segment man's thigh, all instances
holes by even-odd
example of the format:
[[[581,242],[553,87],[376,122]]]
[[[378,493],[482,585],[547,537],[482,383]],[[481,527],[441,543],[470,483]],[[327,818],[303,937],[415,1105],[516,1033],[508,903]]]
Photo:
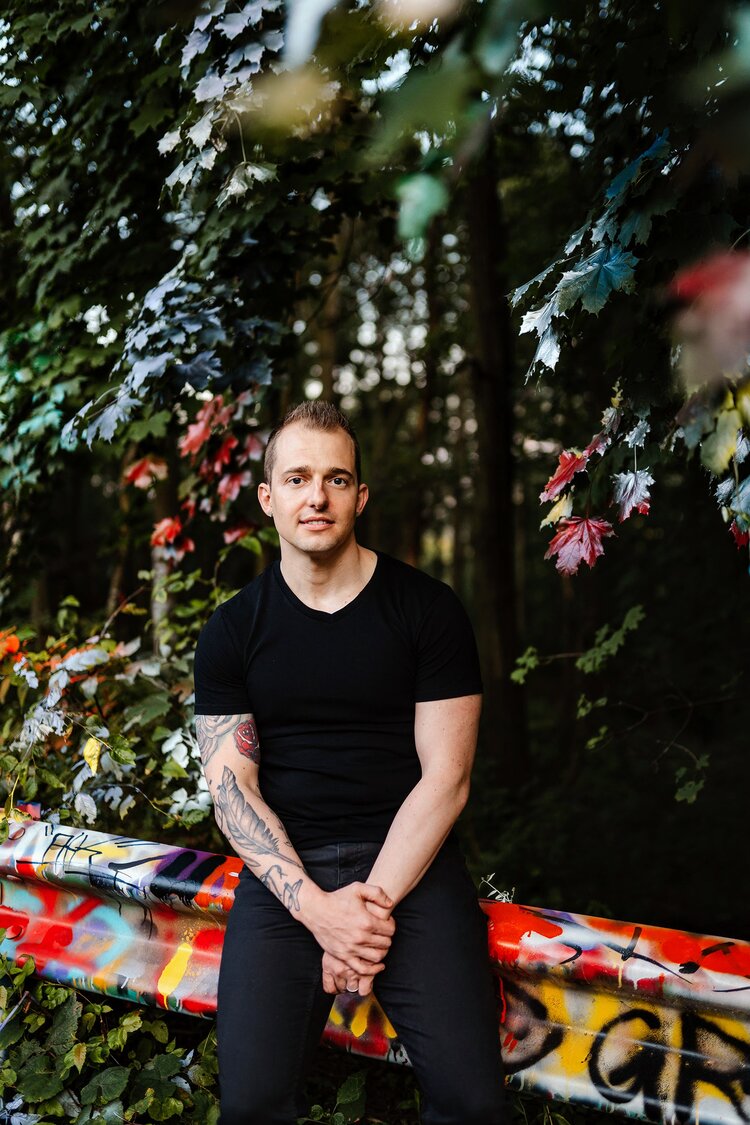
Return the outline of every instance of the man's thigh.
[[[217,1029],[221,1107],[221,1125],[250,1125],[255,1122],[291,1122],[304,1112],[302,1085],[308,1057],[318,1041],[333,999],[322,991],[320,948],[310,932],[249,872],[241,878],[227,924],[219,976],[217,1014]]]
[[[443,848],[419,884],[395,909],[396,931],[383,973],[375,979],[375,992],[408,1052],[423,1094],[423,1123],[496,1125],[502,1118],[504,1099],[497,1005],[488,955],[486,918],[478,904],[476,891],[457,846],[451,842]]]

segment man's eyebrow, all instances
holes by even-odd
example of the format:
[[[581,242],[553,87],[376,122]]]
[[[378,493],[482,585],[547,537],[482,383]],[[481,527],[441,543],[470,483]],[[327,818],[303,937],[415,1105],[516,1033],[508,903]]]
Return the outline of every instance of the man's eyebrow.
[[[332,475],[347,476],[353,480],[354,474],[349,470],[344,468],[332,467],[327,470],[325,475],[330,476]],[[298,474],[308,474],[312,472],[310,466],[304,465],[285,469],[283,475]]]
[[[300,466],[284,469],[284,475],[293,474],[299,474],[308,473],[311,471],[309,466],[304,465]]]

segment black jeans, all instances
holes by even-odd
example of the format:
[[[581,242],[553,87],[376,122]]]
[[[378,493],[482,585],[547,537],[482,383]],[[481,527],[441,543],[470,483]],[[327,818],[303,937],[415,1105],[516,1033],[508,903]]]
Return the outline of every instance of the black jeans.
[[[497,1010],[487,950],[487,923],[457,843],[450,837],[416,887],[393,911],[396,929],[383,971],[375,978],[374,990],[411,1059],[422,1094],[423,1125],[497,1125],[504,1120],[504,1094]],[[321,949],[309,932],[246,867],[242,872],[228,920],[220,970],[217,1014],[221,1125],[290,1125],[307,1112],[303,1080],[334,1000],[322,990]],[[299,851],[308,874],[327,892],[356,881],[366,881],[381,844],[341,843]]]

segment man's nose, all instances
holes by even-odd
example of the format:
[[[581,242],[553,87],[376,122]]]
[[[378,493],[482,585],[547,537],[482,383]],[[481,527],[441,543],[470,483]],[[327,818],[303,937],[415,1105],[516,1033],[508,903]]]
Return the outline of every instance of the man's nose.
[[[308,496],[308,503],[316,508],[321,508],[326,506],[328,502],[328,498],[325,490],[323,486],[323,480],[313,478],[311,481]]]

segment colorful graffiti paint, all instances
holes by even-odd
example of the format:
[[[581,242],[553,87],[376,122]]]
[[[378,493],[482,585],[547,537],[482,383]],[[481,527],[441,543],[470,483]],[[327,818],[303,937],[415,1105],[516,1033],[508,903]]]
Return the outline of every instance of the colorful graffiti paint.
[[[488,920],[489,955],[498,977],[500,1044],[511,1086],[671,1125],[739,1125],[750,1120],[750,943],[501,903],[483,901]],[[8,841],[0,847],[0,925],[6,930],[0,951],[20,962],[31,956],[40,975],[60,983],[201,1016],[213,1015],[226,916],[230,909],[242,861],[234,858],[41,822],[13,823]],[[408,1064],[408,1057],[376,998],[336,997],[325,1033],[326,1042],[353,1053]]]
[[[568,1101],[581,1102],[648,1120],[675,1123],[741,1122],[750,1120],[750,947],[748,943],[506,904],[484,904],[489,920],[489,950],[501,987],[502,1051],[511,1084]]]

